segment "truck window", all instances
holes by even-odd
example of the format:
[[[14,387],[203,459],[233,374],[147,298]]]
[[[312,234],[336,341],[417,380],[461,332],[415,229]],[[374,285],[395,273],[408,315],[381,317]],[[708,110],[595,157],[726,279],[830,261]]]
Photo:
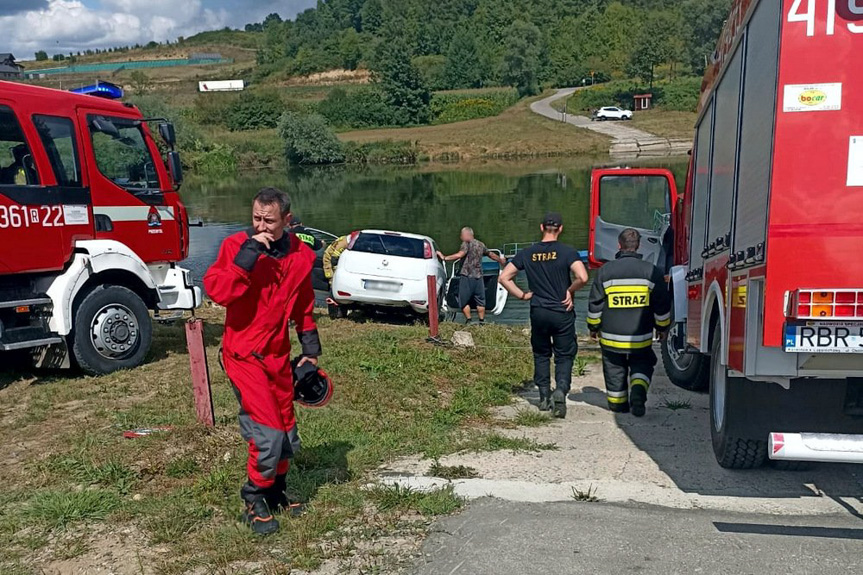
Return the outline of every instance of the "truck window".
[[[670,191],[668,181],[664,176],[603,176],[600,182],[599,201],[602,220],[608,223],[633,227],[641,229],[659,231],[667,221],[671,210],[669,205]]]
[[[15,115],[11,108],[0,105],[0,185],[39,185],[39,178],[31,152]]]
[[[35,115],[33,120],[54,171],[57,182],[60,186],[77,187],[82,187],[82,180],[80,176],[80,165],[74,132],[74,124],[70,119],[61,117]]]
[[[139,125],[131,120],[120,118],[109,118],[99,117],[103,130],[99,131],[92,121],[95,118],[91,116],[90,128],[97,167],[103,175],[118,185],[131,191],[159,189],[159,181],[154,162]]]

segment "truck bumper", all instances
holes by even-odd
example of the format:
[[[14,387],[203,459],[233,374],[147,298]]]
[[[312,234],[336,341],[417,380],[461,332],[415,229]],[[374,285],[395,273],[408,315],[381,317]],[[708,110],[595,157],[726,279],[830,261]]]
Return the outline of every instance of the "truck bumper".
[[[189,271],[179,267],[171,267],[164,275],[164,279],[157,284],[160,300],[156,307],[161,310],[189,310],[200,307],[203,296],[201,288],[193,285]]]
[[[848,463],[863,463],[863,435],[815,433],[784,433],[772,432],[769,436],[769,456],[771,460],[779,460]]]

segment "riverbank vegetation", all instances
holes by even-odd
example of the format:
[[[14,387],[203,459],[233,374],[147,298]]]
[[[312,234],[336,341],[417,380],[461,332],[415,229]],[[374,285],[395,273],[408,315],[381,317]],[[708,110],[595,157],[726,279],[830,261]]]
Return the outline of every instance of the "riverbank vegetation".
[[[514,440],[504,431],[497,431],[490,407],[510,403],[512,395],[532,373],[527,337],[518,329],[492,325],[472,333],[479,347],[469,351],[426,344],[426,327],[318,320],[325,351],[323,363],[337,385],[332,404],[319,410],[299,409],[299,424],[304,446],[288,477],[292,494],[309,501],[309,512],[301,518],[282,520],[286,527],[276,536],[261,540],[239,523],[239,488],[245,475],[246,449],[237,430],[235,397],[216,359],[224,313],[218,308],[202,308],[216,419],[214,429],[196,425],[183,325],[155,326],[155,340],[145,366],[100,377],[77,377],[69,372],[39,373],[0,371],[0,538],[0,572],[19,574],[66,571],[92,572],[106,564],[135,566],[135,573],[244,572],[286,573],[293,569],[311,569],[326,561],[348,561],[362,568],[385,565],[390,553],[402,552],[433,515],[454,511],[461,503],[448,489],[424,495],[381,488],[368,490],[377,467],[402,455],[421,454],[432,459],[458,450],[547,449],[555,447]],[[123,431],[143,428],[156,431],[137,439],[123,439]],[[442,325],[445,340],[455,330],[454,324]]]

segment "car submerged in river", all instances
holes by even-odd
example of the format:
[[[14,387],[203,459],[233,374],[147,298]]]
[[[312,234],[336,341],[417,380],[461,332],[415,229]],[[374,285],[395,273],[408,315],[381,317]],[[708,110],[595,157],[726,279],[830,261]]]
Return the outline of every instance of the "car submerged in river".
[[[412,313],[424,315],[428,313],[429,303],[428,276],[435,277],[435,295],[441,315],[458,308],[458,264],[454,265],[449,278],[444,263],[437,256],[437,246],[433,239],[422,235],[393,231],[369,229],[353,234],[347,249],[341,255],[334,275],[331,298],[338,304],[329,308],[333,317],[344,317],[353,309],[400,308]],[[506,292],[497,283],[499,264],[488,260],[495,265],[493,270],[484,262],[484,277],[487,290],[487,301],[495,305],[488,305],[490,313],[500,314],[505,304]]]

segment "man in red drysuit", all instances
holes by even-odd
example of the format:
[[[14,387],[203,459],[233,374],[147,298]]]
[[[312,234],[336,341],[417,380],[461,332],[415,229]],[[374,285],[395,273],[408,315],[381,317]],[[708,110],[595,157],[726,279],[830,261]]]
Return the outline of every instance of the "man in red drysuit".
[[[291,217],[290,198],[283,192],[274,188],[263,188],[255,196],[252,209],[253,229],[229,236],[222,244],[217,260],[204,276],[204,288],[211,299],[226,308],[223,354],[224,367],[240,403],[239,422],[243,439],[248,443],[249,455],[247,464],[248,480],[240,491],[245,503],[244,521],[258,534],[277,532],[279,525],[272,512],[280,505],[286,505],[285,487],[290,458],[297,452],[300,444],[293,407],[294,396],[291,366],[289,324],[294,321],[302,350],[300,365],[309,361],[316,365],[321,352],[321,344],[313,317],[314,297],[311,278],[315,255],[300,239],[286,230]]]

